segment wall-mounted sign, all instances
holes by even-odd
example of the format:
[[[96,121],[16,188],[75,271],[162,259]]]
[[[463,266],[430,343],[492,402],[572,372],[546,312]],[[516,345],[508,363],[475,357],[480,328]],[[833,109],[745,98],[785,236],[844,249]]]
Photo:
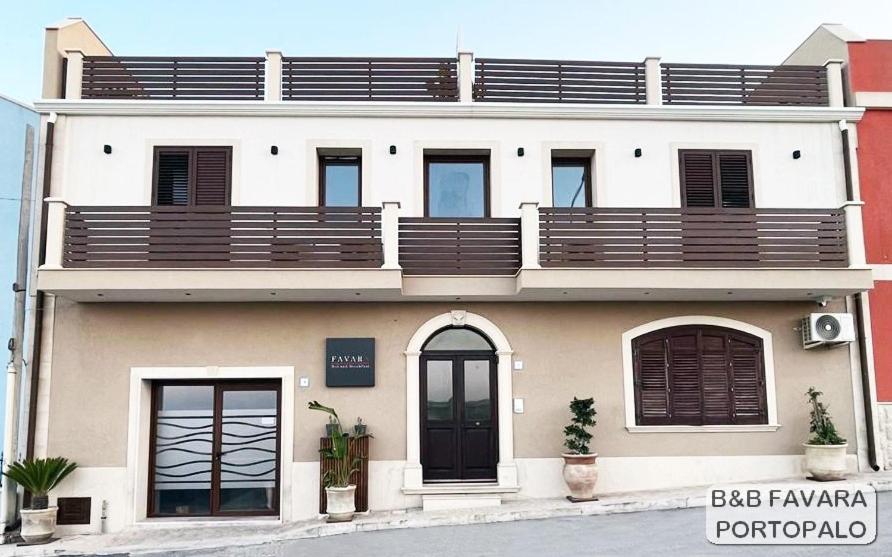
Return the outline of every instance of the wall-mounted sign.
[[[375,338],[326,338],[326,387],[363,387],[374,386],[375,382],[374,374],[375,358]]]

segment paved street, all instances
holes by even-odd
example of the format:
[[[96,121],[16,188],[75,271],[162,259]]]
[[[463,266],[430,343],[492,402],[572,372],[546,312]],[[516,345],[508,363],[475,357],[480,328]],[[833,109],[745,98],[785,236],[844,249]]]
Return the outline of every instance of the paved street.
[[[812,557],[838,555],[871,556],[892,555],[892,533],[888,529],[892,521],[892,493],[880,493],[879,498],[879,533],[877,541],[869,546],[796,546],[778,547],[750,546],[732,547],[711,545],[704,538],[704,508],[567,518],[480,525],[399,530],[354,534],[245,547],[200,555],[258,557],[310,555],[317,557],[360,555],[367,557],[418,556],[531,556],[540,557],[592,555],[622,555],[629,557],[637,555],[696,556],[728,555],[737,556],[807,556]],[[193,552],[178,555],[199,555]]]

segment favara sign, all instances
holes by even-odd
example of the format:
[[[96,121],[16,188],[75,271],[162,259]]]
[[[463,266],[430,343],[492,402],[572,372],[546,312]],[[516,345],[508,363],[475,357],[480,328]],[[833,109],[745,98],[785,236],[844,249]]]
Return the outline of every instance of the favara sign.
[[[375,385],[375,338],[326,338],[326,387],[370,387]]]

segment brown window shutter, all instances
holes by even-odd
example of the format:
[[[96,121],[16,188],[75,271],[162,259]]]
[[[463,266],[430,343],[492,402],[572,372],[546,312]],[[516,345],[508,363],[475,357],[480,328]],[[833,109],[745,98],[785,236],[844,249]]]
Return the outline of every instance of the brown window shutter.
[[[698,151],[680,151],[680,178],[682,190],[682,202],[684,207],[699,208],[711,208],[716,206],[716,182],[715,159],[714,153]]]
[[[700,374],[696,332],[692,331],[670,337],[668,343],[669,355],[670,401],[670,416],[673,424],[684,425],[700,425],[702,420],[701,380]]]
[[[665,341],[662,337],[648,342],[641,342],[635,348],[634,353],[636,404],[636,412],[637,422],[641,425],[652,425],[667,424],[669,419],[668,364],[666,357]]]
[[[214,147],[202,147],[194,149],[194,176],[194,205],[228,205],[230,200],[231,164],[231,149],[227,147],[220,148]]]
[[[749,208],[753,207],[752,198],[751,160],[749,152],[723,152],[717,154],[719,171],[721,204],[721,208]]]
[[[731,375],[733,384],[733,408],[735,424],[752,424],[767,423],[767,408],[765,398],[765,386],[761,343],[759,339],[731,336],[729,343],[729,348]]]
[[[162,150],[156,150],[154,174],[155,205],[189,205],[189,186],[190,176],[189,172],[190,162],[190,152],[186,149],[178,149]]]
[[[700,332],[700,349],[703,401],[703,424],[728,424],[732,422],[731,380],[730,382],[727,348],[727,334],[708,329]]]
[[[761,339],[742,332],[720,327],[702,326],[681,326],[653,332],[633,340],[636,423],[640,425],[706,425],[761,424],[767,423],[767,412],[762,345]]]

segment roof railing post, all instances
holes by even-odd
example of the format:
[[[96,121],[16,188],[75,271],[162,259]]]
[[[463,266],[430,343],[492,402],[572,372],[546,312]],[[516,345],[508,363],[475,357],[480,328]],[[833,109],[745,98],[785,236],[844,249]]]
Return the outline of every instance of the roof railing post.
[[[842,67],[843,61],[839,59],[829,59],[824,64],[827,74],[828,100],[829,107],[840,107],[844,106],[844,94],[842,74]]]
[[[283,76],[282,67],[282,61],[283,55],[281,51],[275,50],[267,50],[264,71],[264,101],[271,102],[277,102],[282,100],[282,80]]]
[[[69,49],[65,51],[67,62],[65,89],[65,99],[77,100],[82,98],[83,68],[84,52],[78,49]]]
[[[459,89],[459,101],[463,103],[470,103],[473,99],[473,84],[474,78],[473,53],[469,51],[463,51],[458,53],[458,67]]]
[[[660,59],[660,57],[646,57],[644,61],[645,71],[645,86],[646,104],[651,105],[663,105]]]

